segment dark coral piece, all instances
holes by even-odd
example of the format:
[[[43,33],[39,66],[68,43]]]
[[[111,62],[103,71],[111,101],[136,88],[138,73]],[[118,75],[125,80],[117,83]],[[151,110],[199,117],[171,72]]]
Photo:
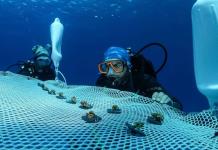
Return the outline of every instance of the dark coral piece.
[[[78,106],[83,109],[91,109],[93,107],[90,103],[89,105],[87,101],[81,101],[80,104],[82,105]]]
[[[58,95],[56,97],[56,98],[61,99],[66,99],[66,98],[63,93],[64,92],[62,92],[58,93]]]
[[[47,94],[56,95],[56,91],[55,90],[51,90],[47,92],[49,93]]]
[[[134,125],[136,124],[131,124],[127,122],[125,124],[127,127],[128,134],[129,133],[134,136],[137,136],[141,137],[145,136],[145,134],[140,128],[142,127],[139,128]]]
[[[77,103],[77,99],[74,95],[72,98],[67,100],[66,102],[68,103],[75,104]]]
[[[164,120],[164,116],[160,113],[152,113],[151,116],[148,116],[147,121],[150,123],[158,125],[162,125],[162,124]]]
[[[82,118],[85,122],[86,120],[86,123],[97,123],[102,120],[102,118],[98,116],[92,111],[91,111],[84,116],[82,116]]]
[[[112,109],[107,109],[107,112],[109,113],[118,114],[119,114],[123,111],[117,106],[119,105],[114,105],[113,104]]]

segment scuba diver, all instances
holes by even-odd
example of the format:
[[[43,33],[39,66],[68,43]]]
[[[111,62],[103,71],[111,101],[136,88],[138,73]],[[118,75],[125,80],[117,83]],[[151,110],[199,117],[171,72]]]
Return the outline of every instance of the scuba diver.
[[[8,67],[7,67],[6,71],[10,69],[11,67],[18,66],[18,70],[17,73],[23,75],[32,77],[43,81],[48,80],[54,80],[55,78],[55,72],[53,68],[52,67],[52,62],[50,58],[50,53],[52,48],[50,44],[47,44],[45,47],[38,45],[33,46],[32,50],[34,55],[31,59],[24,62],[25,61],[21,61]]]
[[[156,72],[154,69],[152,63],[148,60],[140,53],[146,48],[156,45],[161,46],[164,50],[166,57],[167,53],[165,47],[158,43],[152,43],[147,45],[141,49],[136,53],[131,52],[131,49],[126,49],[119,47],[112,47],[108,48],[104,55],[104,61],[98,65],[98,67],[100,74],[96,82],[96,86],[118,89],[124,91],[133,92],[140,95],[151,98],[156,101],[163,104],[167,104],[176,108],[182,110],[182,106],[180,102],[174,97],[170,96],[167,92],[157,80],[157,74],[163,67],[166,63],[167,57],[165,58],[164,62],[160,68]]]

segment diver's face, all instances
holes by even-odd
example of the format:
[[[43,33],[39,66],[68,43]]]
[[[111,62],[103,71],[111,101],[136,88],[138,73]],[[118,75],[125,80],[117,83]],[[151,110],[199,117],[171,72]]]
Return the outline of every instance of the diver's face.
[[[48,59],[38,59],[40,60],[36,60],[36,65],[38,69],[42,69],[49,66],[50,64],[50,60]]]
[[[123,72],[119,72],[119,73],[114,71],[112,68],[113,67],[110,67],[108,73],[107,72],[107,77],[121,78],[126,74],[127,70],[127,66],[124,66],[123,70],[121,71]]]
[[[49,50],[39,45],[37,45],[32,48],[34,54],[35,60],[36,65],[37,69],[44,69],[44,68],[49,66],[50,65],[50,61],[51,61],[49,57]],[[49,48],[48,45],[47,48]]]
[[[122,78],[126,73],[128,69],[127,65],[123,62],[120,60],[114,59],[116,60],[111,60],[103,62],[104,63],[99,64],[99,69],[100,73],[105,74],[106,74],[107,77],[120,78]]]

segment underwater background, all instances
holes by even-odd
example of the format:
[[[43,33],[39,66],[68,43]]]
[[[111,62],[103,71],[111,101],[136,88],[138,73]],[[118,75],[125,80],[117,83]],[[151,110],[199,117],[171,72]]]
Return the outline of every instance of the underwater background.
[[[68,84],[85,85],[94,85],[98,75],[97,64],[101,62],[103,57],[104,52],[109,46],[131,47],[136,50],[151,42],[159,42],[166,46],[168,50],[168,60],[167,64],[159,74],[158,79],[168,91],[182,102],[185,111],[190,112],[203,110],[208,108],[208,103],[206,98],[198,92],[195,81],[193,59],[192,33],[191,16],[191,8],[196,0],[0,0],[0,50],[0,70],[4,70],[9,65],[15,63],[19,60],[26,60],[32,57],[32,47],[37,44],[45,45],[50,42],[50,32],[49,28],[55,17],[59,17],[65,28],[63,37],[62,50],[63,57],[60,69],[67,79]],[[164,54],[160,48],[151,48],[144,51],[144,56],[153,62],[156,69],[163,61]]]

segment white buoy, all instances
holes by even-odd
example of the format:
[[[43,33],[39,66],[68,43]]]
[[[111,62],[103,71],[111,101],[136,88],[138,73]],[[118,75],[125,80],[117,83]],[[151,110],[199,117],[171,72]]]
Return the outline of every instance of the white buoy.
[[[205,95],[208,99],[210,107],[213,108],[213,107],[218,105],[218,0],[197,0],[192,9],[192,15],[193,37],[194,59],[194,63],[196,82],[197,86],[200,92]]]
[[[66,80],[62,73],[59,70],[59,65],[62,58],[62,53],[61,49],[62,43],[62,39],[64,28],[63,24],[61,23],[59,18],[55,18],[54,22],[50,25],[51,40],[52,46],[52,52],[51,57],[55,68],[56,76],[56,80],[58,80],[58,74],[60,73],[63,78],[65,81],[66,84]]]

